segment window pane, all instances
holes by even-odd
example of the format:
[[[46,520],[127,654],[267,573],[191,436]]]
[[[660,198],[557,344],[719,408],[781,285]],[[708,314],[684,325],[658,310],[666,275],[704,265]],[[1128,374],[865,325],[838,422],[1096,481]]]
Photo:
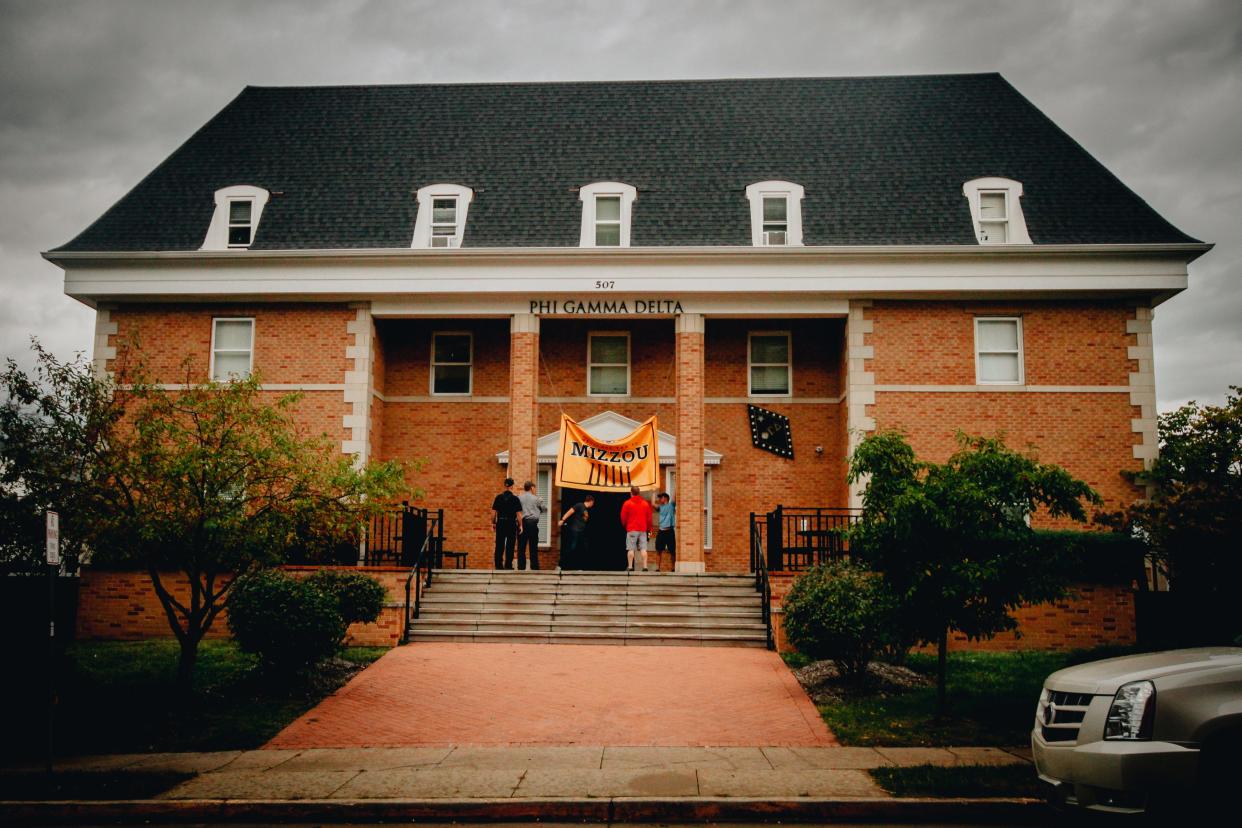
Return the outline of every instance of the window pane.
[[[234,246],[248,246],[251,242],[251,227],[247,225],[235,227],[230,227],[228,233],[228,244]]]
[[[980,354],[979,359],[979,376],[982,381],[989,382],[1017,382],[1019,378],[1018,359],[1017,354]]]
[[[627,338],[623,336],[593,336],[591,340],[591,347],[590,362],[594,364],[624,364],[628,362],[627,347]]]
[[[539,534],[538,541],[540,545],[548,545],[550,541],[550,524],[552,509],[552,495],[550,483],[550,469],[539,469],[536,478],[537,493],[548,507],[548,510],[541,513],[539,519]]]
[[[597,246],[620,246],[620,226],[616,224],[598,224],[596,227],[596,240],[595,242]]]
[[[620,210],[621,198],[618,196],[598,196],[596,199],[596,220],[601,221],[620,221],[621,215]]]
[[[456,199],[435,199],[433,202],[433,212],[432,210],[433,223],[438,224],[445,223],[452,224],[456,223]]]
[[[980,194],[980,219],[1007,219],[1006,206],[1006,194],[999,192],[985,192]]]
[[[782,335],[775,336],[755,336],[751,338],[751,363],[783,363],[788,362],[789,353],[787,336]]]
[[[252,208],[252,202],[247,200],[245,201],[231,201],[229,208],[229,222],[235,224],[239,223],[246,224],[251,222]]]
[[[1012,320],[979,320],[978,325],[979,351],[1016,351],[1018,347],[1018,341],[1017,322]]]
[[[434,339],[435,350],[433,360],[438,363],[466,363],[470,361],[470,337],[466,335],[437,335]]]
[[[248,320],[229,321],[225,320],[216,320],[215,325],[215,332],[214,347],[221,350],[250,349],[252,344],[252,322]]]
[[[223,382],[231,378],[244,378],[249,375],[250,361],[250,355],[246,353],[215,353],[212,379]]]
[[[785,222],[787,219],[787,199],[782,196],[780,197],[765,197],[763,200],[763,218],[765,222],[770,221]]]
[[[470,367],[466,365],[436,365],[434,369],[434,377],[433,392],[439,394],[465,394],[470,392]]]
[[[751,391],[755,394],[789,394],[789,375],[788,368],[781,366],[753,366],[751,370]]]
[[[980,226],[980,231],[981,241],[992,243],[1005,243],[1007,240],[1007,223],[1003,222],[982,222]]]
[[[589,394],[627,394],[627,369],[623,367],[591,367],[590,372],[590,383]]]

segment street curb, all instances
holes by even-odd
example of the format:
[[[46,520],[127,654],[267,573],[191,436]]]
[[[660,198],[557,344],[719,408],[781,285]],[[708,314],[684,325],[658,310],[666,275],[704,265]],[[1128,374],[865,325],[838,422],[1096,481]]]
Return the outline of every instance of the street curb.
[[[308,822],[329,823],[430,820],[470,822],[528,821],[621,822],[777,822],[874,822],[909,823],[933,821],[984,824],[1032,824],[1049,816],[1044,802],[1033,799],[955,799],[692,798],[633,798],[535,799],[309,800],[140,800],[112,801],[0,802],[0,815],[7,824],[29,824],[247,822]]]

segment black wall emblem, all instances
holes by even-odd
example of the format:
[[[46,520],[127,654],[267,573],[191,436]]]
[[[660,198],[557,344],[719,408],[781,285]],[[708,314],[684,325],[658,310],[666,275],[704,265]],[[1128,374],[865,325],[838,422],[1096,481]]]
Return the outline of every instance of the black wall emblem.
[[[793,448],[790,424],[787,416],[752,405],[748,406],[752,443],[755,447],[788,459],[793,459]]]

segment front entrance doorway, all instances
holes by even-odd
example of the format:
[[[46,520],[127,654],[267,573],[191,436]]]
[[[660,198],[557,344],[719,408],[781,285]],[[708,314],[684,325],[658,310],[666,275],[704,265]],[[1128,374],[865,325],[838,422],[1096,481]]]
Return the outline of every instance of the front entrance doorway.
[[[568,488],[560,488],[561,512],[567,511],[573,504],[583,501],[589,493],[594,495],[595,503],[588,520],[585,535],[586,553],[580,553],[579,566],[584,569],[595,570],[620,571],[626,568],[625,535],[620,519],[621,506],[629,496],[627,493],[597,492]]]

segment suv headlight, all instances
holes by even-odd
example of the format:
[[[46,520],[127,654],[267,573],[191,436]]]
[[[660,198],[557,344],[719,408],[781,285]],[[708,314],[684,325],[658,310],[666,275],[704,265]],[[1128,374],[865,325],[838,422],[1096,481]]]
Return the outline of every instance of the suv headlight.
[[[1108,712],[1104,730],[1104,740],[1145,740],[1151,738],[1155,713],[1156,691],[1152,681],[1139,681],[1122,685],[1117,692]]]

